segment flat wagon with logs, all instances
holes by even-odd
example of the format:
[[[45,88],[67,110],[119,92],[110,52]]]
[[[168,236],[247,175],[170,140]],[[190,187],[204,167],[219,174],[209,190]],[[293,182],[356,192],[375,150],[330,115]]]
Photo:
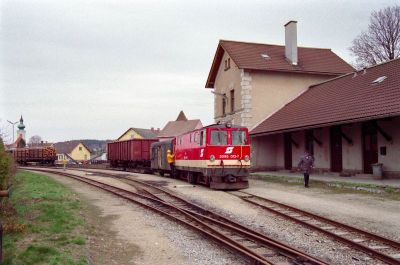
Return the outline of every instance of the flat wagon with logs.
[[[19,164],[22,165],[26,165],[29,163],[37,163],[41,165],[53,165],[57,159],[56,152],[55,148],[51,146],[36,146],[38,147],[33,147],[17,148],[13,150],[12,151],[13,156],[15,161]]]

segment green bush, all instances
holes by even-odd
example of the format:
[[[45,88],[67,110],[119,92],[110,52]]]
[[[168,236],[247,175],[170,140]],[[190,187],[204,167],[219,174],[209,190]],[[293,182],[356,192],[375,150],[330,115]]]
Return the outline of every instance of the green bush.
[[[11,155],[5,152],[5,150],[3,142],[1,138],[0,139],[0,190],[4,190],[8,189],[11,184],[11,178],[15,173],[15,168],[13,159]]]

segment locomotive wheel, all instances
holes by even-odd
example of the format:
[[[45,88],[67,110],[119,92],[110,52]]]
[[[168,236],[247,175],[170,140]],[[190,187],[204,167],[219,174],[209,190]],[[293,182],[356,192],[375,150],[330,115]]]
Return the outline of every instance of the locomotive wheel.
[[[205,181],[205,184],[208,188],[210,185],[210,177],[206,176],[204,177]]]
[[[194,184],[193,185],[197,183],[197,176],[196,174],[192,172],[188,172],[187,175],[187,179],[190,184]]]

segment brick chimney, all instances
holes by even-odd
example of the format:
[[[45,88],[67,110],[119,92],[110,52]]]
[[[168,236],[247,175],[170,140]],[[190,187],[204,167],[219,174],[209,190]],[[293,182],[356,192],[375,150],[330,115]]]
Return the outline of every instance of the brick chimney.
[[[297,36],[297,21],[290,21],[284,25],[285,27],[285,56],[288,61],[293,65],[297,65],[298,63],[298,57]]]

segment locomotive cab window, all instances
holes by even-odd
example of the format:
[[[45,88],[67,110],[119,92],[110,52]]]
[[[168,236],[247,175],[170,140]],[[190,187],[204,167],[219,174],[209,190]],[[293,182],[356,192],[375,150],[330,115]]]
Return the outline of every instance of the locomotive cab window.
[[[243,145],[247,144],[246,137],[246,132],[244,131],[232,131],[231,134],[232,141],[232,145]]]
[[[199,138],[199,132],[195,132],[194,135],[194,142],[200,145]]]
[[[227,131],[219,130],[213,130],[211,131],[210,144],[213,145],[227,145],[228,143],[228,133]]]
[[[203,144],[204,135],[204,131],[201,131],[200,134],[200,143],[199,141],[200,146],[203,146],[204,142]]]

